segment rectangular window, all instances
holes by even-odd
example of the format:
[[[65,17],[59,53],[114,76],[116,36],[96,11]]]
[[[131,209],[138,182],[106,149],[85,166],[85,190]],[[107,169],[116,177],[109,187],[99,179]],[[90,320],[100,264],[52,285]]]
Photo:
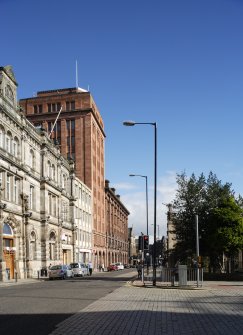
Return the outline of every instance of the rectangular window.
[[[11,200],[11,176],[9,175],[7,175],[6,186],[6,196],[7,200],[11,201],[9,200]]]
[[[49,248],[50,260],[55,260],[54,249],[55,246],[54,243],[49,243]]]
[[[75,148],[75,138],[73,135],[71,138],[71,144],[73,148]],[[74,151],[76,150],[72,150]]]
[[[29,208],[32,209],[33,209],[33,202],[34,198],[33,200],[34,194],[34,188],[31,184],[29,192]]]
[[[61,132],[61,123],[59,120],[57,123],[57,132]]]
[[[70,103],[70,101],[66,101],[66,109],[67,111],[72,110],[76,109],[75,108],[75,101],[71,101]]]
[[[64,220],[67,221],[68,219],[68,204],[66,203],[64,203],[64,210],[63,208],[64,212],[63,215],[64,213]]]
[[[72,135],[75,130],[75,120],[71,120],[71,125]]]
[[[55,216],[56,216],[56,196],[52,196],[52,215]]]
[[[15,177],[14,180],[14,184],[13,197],[13,201],[17,204],[19,204],[19,179]]]
[[[66,120],[66,127],[68,135],[70,134],[70,121],[68,120]]]
[[[3,138],[4,138],[3,134],[3,130],[1,128],[0,130],[0,147],[3,147]]]
[[[10,137],[8,136],[6,136],[6,151],[10,153]]]
[[[74,110],[75,108],[75,101],[71,101],[71,109]]]
[[[16,157],[17,157],[17,145],[16,141],[13,141],[13,156]]]
[[[34,108],[34,114],[42,113],[42,105],[35,105],[33,106]]]
[[[61,108],[61,103],[59,101],[56,105],[56,111],[58,111],[59,112]]]
[[[48,198],[49,208],[49,212],[50,216],[52,212],[52,200],[51,202],[52,198],[51,194],[48,194]]]
[[[51,104],[48,104],[48,113],[50,113],[52,111]]]
[[[52,123],[50,122],[48,122],[48,133],[50,133],[52,128]]]

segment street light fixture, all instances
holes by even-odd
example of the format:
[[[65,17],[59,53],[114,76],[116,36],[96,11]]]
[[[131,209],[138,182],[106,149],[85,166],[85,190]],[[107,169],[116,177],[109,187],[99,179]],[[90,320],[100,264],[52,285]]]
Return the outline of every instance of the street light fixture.
[[[154,128],[154,239],[153,258],[153,286],[156,286],[156,225],[157,203],[157,125],[155,121],[154,123],[144,122],[124,121],[123,124],[125,126],[143,125],[152,125]]]
[[[147,231],[147,236],[148,234],[148,189],[147,176],[135,174],[131,174],[128,176],[133,177],[140,177],[145,178],[146,184],[146,221],[147,227],[146,225]]]

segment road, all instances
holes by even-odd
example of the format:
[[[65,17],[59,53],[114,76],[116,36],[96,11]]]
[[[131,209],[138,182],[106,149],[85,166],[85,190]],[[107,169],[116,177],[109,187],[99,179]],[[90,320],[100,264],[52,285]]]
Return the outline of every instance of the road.
[[[107,273],[96,273],[91,277],[69,279],[69,280],[42,281],[35,283],[2,287],[0,287],[0,334],[23,335],[48,335],[55,327],[55,325],[72,315],[86,307],[93,302],[107,295],[133,278],[135,274],[134,269],[126,269],[122,271]]]

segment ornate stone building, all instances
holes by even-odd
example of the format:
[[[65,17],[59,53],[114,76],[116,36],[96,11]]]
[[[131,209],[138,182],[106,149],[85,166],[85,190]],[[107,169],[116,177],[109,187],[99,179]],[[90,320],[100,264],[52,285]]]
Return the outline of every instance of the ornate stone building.
[[[15,277],[22,278],[37,277],[40,270],[47,267],[51,264],[68,263],[72,261],[87,261],[91,259],[92,245],[92,196],[90,188],[76,177],[74,162],[63,157],[59,148],[42,128],[37,129],[26,118],[22,113],[17,103],[17,84],[11,66],[0,67],[0,201],[0,280],[7,280]]]

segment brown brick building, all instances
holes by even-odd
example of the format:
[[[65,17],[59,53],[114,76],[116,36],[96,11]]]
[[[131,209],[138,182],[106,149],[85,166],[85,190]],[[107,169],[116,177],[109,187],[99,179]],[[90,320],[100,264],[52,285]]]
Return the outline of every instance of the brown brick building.
[[[106,208],[106,217],[107,239],[107,262],[108,264],[117,262],[121,262],[128,265],[128,251],[129,247],[128,240],[128,218],[129,212],[120,200],[120,196],[115,193],[115,188],[110,188],[108,179],[105,182],[105,190],[106,202],[105,200]]]
[[[69,88],[37,92],[37,96],[25,99],[19,101],[21,107],[24,111],[29,121],[36,126],[40,126],[44,128],[57,145],[60,145],[61,154],[69,159],[75,160],[76,164],[76,175],[93,191],[93,253],[97,256],[93,258],[96,267],[99,263],[107,263],[107,233],[105,223],[105,193],[104,170],[104,143],[105,137],[103,120],[95,103],[90,93],[80,88]],[[62,109],[56,124],[55,122],[61,108]]]

